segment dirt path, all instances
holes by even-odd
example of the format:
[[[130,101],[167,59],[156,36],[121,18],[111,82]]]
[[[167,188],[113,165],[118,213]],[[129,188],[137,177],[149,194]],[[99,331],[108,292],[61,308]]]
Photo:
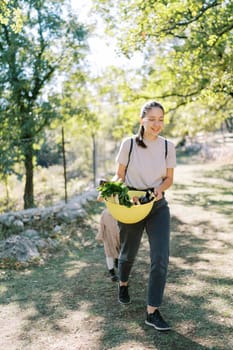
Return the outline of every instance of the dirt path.
[[[132,272],[130,288],[132,300],[132,304],[126,307],[118,304],[116,300],[117,285],[109,281],[106,271],[102,245],[97,244],[95,238],[101,205],[92,205],[90,209],[93,213],[89,221],[69,230],[73,232],[71,240],[68,234],[66,244],[62,246],[56,257],[51,258],[47,264],[20,271],[0,270],[1,283],[0,288],[0,350],[99,350],[109,349],[126,350],[147,350],[151,349],[168,350],[203,350],[207,349],[218,350],[229,350],[233,348],[233,324],[232,297],[233,275],[231,263],[233,259],[232,230],[232,166],[207,165],[181,165],[177,168],[174,187],[167,195],[170,203],[172,219],[171,259],[167,285],[162,312],[174,329],[169,333],[163,334],[147,328],[144,324],[146,286],[148,274],[148,242],[144,236],[138,257]]]

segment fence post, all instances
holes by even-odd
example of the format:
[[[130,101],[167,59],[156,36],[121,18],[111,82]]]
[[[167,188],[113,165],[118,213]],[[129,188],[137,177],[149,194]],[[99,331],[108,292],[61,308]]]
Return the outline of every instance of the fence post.
[[[64,127],[62,125],[62,146],[63,162],[64,178],[65,197],[65,203],[67,203],[67,175],[66,160],[65,143],[64,131]]]
[[[96,166],[96,142],[95,133],[92,133],[93,151],[92,149],[93,154],[92,158],[93,156],[93,184],[95,188],[96,186],[96,175],[97,171]]]

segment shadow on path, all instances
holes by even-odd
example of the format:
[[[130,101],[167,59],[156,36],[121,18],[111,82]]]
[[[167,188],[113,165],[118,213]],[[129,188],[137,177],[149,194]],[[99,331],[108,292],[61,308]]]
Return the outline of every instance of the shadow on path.
[[[14,271],[7,271],[2,282],[4,289],[0,297],[0,304],[7,305],[16,302],[22,311],[33,308],[34,314],[29,316],[21,330],[21,345],[29,349],[38,350],[34,341],[35,332],[38,331],[37,339],[47,333],[54,336],[76,335],[77,339],[80,332],[92,336],[93,342],[87,350],[122,349],[130,349],[130,344],[137,344],[131,349],[187,350],[232,349],[232,329],[225,323],[224,318],[228,315],[221,315],[221,310],[209,308],[208,302],[212,298],[225,300],[232,303],[230,292],[232,281],[218,276],[213,277],[207,269],[206,275],[197,276],[192,266],[199,259],[197,255],[206,249],[207,238],[203,237],[198,239],[186,231],[185,224],[177,218],[173,216],[172,223],[175,234],[171,247],[172,259],[182,259],[182,264],[175,260],[171,261],[168,277],[168,284],[163,305],[161,309],[165,317],[172,325],[173,331],[166,333],[157,332],[144,324],[146,292],[148,276],[148,245],[146,236],[144,236],[138,257],[133,268],[130,284],[130,291],[132,299],[132,304],[128,306],[119,305],[117,301],[117,284],[111,282],[107,277],[103,247],[95,241],[97,222],[90,219],[78,229],[82,234],[81,247],[79,234],[72,241],[64,253],[50,260],[45,266],[30,268],[30,270]],[[187,285],[194,285],[201,281],[204,285],[203,289],[187,292]],[[69,319],[74,313],[81,315],[77,323],[73,321],[72,328]],[[99,205],[96,209],[96,216],[103,208]],[[202,226],[211,224],[203,221]]]

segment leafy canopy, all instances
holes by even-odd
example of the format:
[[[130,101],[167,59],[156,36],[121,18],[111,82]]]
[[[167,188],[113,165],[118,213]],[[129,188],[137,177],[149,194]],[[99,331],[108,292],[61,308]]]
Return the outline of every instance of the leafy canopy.
[[[22,26],[22,14],[15,1],[9,0],[1,0],[0,5],[0,24],[10,25],[10,26],[14,32],[18,32],[21,30]]]
[[[0,24],[0,64],[1,68],[0,81],[0,93],[1,97],[0,112],[0,122],[5,127],[0,130],[1,147],[4,147],[6,157],[15,157],[23,161],[26,173],[25,200],[27,208],[33,204],[33,160],[35,144],[39,141],[42,132],[51,122],[55,118],[60,117],[54,102],[53,96],[58,89],[57,85],[62,84],[64,77],[72,71],[81,69],[81,61],[85,56],[87,47],[86,42],[87,31],[83,25],[79,24],[77,18],[70,9],[68,1],[62,0],[57,1],[51,0],[20,0],[10,2],[22,11],[23,25],[20,31],[16,32],[8,21]],[[5,162],[8,166],[13,164]]]
[[[232,35],[233,25],[233,1],[199,0],[195,1],[185,0],[166,1],[162,0],[132,0],[110,1],[103,0],[96,2],[96,7],[105,20],[108,34],[113,35],[118,38],[118,43],[122,52],[129,57],[136,51],[141,51],[145,57],[145,64],[140,73],[144,76],[144,83],[137,89],[132,90],[136,98],[150,99],[157,98],[165,101],[170,114],[171,121],[175,119],[179,130],[181,125],[177,117],[177,111],[180,106],[179,113],[185,108],[185,114],[197,133],[199,126],[209,129],[218,127],[224,119],[231,117],[233,90],[233,66],[232,55],[233,39]],[[197,124],[197,109],[204,111]],[[183,124],[183,133],[189,126]]]

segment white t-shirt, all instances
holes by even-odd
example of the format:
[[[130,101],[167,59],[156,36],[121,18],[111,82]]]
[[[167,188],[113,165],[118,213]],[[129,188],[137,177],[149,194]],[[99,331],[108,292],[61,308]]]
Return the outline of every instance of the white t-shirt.
[[[162,183],[163,179],[166,175],[167,168],[174,168],[176,165],[176,153],[174,145],[171,141],[167,140],[167,156],[165,159],[165,138],[160,136],[155,140],[143,140],[147,147],[145,148],[138,146],[135,139],[137,137],[133,136],[133,145],[130,160],[126,174],[125,185],[139,189],[156,188]],[[128,137],[122,141],[118,154],[115,161],[126,166],[128,162],[131,139],[131,137]]]

